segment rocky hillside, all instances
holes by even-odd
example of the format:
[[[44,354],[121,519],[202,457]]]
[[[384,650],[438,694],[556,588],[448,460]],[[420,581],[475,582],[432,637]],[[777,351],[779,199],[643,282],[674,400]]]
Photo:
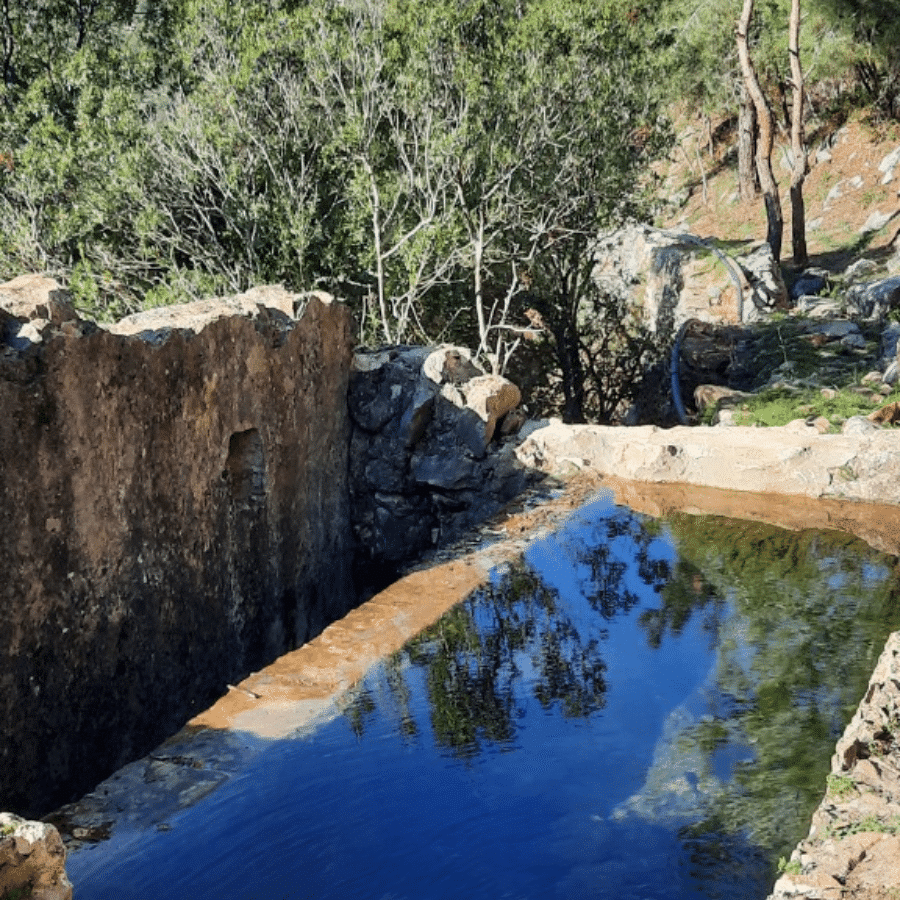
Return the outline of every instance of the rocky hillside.
[[[900,260],[895,257],[900,219],[900,124],[872,125],[861,113],[842,124],[818,123],[808,138],[810,171],[803,188],[807,214],[807,240],[812,266],[838,274],[863,256],[896,271],[900,270]],[[735,133],[724,126],[713,130],[713,154],[709,152],[708,131],[699,119],[681,124],[675,146],[667,162],[660,167],[661,195],[667,201],[657,224],[720,240],[729,248],[746,247],[765,239],[766,221],[762,199],[741,201],[738,190]],[[788,279],[795,275],[790,244],[791,212],[789,198],[789,136],[782,133],[777,138],[773,161],[785,218],[783,261]]]
[[[689,412],[705,423],[780,425],[803,417],[824,430],[840,430],[850,418],[871,415],[880,425],[894,422],[898,409],[896,354],[898,327],[895,306],[900,294],[900,126],[875,126],[860,115],[840,125],[819,125],[810,141],[810,171],[805,184],[810,264],[803,270],[794,266],[790,254],[789,151],[783,136],[775,151],[785,221],[782,269],[788,302],[754,322],[731,330],[705,326],[689,330],[682,359],[682,387]],[[716,130],[711,154],[707,129],[699,122],[682,124],[675,151],[658,173],[666,202],[658,224],[674,232],[689,232],[738,261],[764,239],[766,224],[763,200],[741,201],[738,191],[734,137],[724,126]],[[703,318],[735,323],[733,310],[714,301]],[[700,293],[710,289],[700,282]]]

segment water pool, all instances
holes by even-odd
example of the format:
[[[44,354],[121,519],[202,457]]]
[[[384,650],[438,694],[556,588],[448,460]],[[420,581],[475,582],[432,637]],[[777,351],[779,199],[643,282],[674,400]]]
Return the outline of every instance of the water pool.
[[[556,534],[533,544],[521,562],[495,574],[493,581],[376,668],[344,699],[340,716],[314,732],[271,744],[215,793],[132,842],[102,843],[69,857],[76,900],[244,898],[254,900],[517,898],[763,898],[773,882],[776,863],[807,830],[809,816],[821,797],[834,742],[853,712],[888,633],[900,624],[896,560],[835,532],[791,532],[735,520],[679,516],[663,523],[600,500],[582,509]]]

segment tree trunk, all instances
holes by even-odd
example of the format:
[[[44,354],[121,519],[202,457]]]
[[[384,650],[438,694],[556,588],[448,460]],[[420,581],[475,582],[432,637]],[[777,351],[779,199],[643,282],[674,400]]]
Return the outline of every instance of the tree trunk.
[[[576,324],[566,318],[554,323],[551,329],[556,347],[556,353],[562,376],[562,383],[564,398],[563,422],[567,424],[580,424],[586,421],[584,413],[585,374],[580,356],[579,336]]]
[[[792,215],[792,249],[794,266],[805,267],[808,263],[808,255],[806,242],[805,209],[803,194],[803,186],[808,169],[808,165],[803,126],[804,80],[799,51],[800,9],[800,0],[792,0],[789,27],[789,47],[793,95],[791,122],[791,135],[793,162],[790,190],[790,196]]]
[[[738,122],[738,159],[739,189],[740,195],[743,200],[755,199],[759,189],[759,184],[755,161],[756,143],[757,138],[755,109],[747,91],[746,86],[742,86]]]
[[[753,10],[754,0],[744,0],[742,13],[737,28],[736,37],[738,53],[745,85],[754,105],[759,129],[756,157],[756,165],[765,205],[767,218],[767,239],[776,262],[780,260],[783,231],[783,219],[780,199],[771,164],[774,135],[772,112],[759,83],[749,54],[748,39],[748,29]]]

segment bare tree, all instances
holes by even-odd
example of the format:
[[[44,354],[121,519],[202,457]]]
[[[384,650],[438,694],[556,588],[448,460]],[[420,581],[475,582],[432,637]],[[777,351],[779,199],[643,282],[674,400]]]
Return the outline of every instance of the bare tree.
[[[790,190],[790,196],[792,215],[792,247],[794,266],[805,267],[808,262],[806,238],[805,207],[803,193],[803,186],[808,169],[808,161],[804,137],[803,114],[805,94],[804,87],[804,77],[800,59],[799,40],[801,9],[800,0],[792,0],[789,24],[789,48],[792,84],[791,140],[793,163]]]
[[[776,261],[780,259],[783,231],[783,217],[777,184],[774,178],[771,162],[774,138],[774,127],[771,109],[761,87],[749,53],[748,33],[755,0],[744,0],[742,13],[737,25],[736,36],[738,54],[745,85],[754,105],[759,129],[756,157],[757,170],[764,199],[767,218],[767,239]]]
[[[740,94],[738,125],[738,161],[739,187],[741,198],[745,200],[755,199],[759,189],[759,184],[755,160],[757,129],[755,110],[753,103],[745,87],[742,83]]]

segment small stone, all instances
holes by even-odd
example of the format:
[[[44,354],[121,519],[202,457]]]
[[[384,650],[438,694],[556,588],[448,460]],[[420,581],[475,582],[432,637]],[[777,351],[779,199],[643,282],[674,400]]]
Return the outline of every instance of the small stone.
[[[874,433],[879,430],[879,425],[862,416],[852,416],[845,421],[841,429],[843,434],[848,435],[862,436]]]

